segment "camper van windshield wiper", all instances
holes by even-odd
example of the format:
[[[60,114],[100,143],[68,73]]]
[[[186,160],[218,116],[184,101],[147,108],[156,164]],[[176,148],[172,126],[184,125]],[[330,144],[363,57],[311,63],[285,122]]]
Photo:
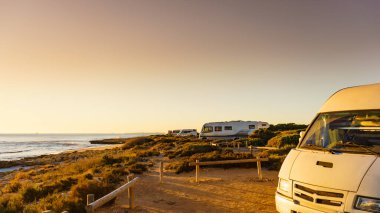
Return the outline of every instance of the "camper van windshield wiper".
[[[339,149],[335,149],[335,147],[354,147],[359,148],[368,153],[373,153],[371,154],[379,155],[380,153],[373,150],[368,147],[370,146],[366,146],[364,145],[358,144],[351,142],[346,142],[344,143],[342,142],[338,144],[330,149],[330,150],[334,151],[343,152],[346,150]]]
[[[303,146],[301,147],[303,148],[315,150],[319,150],[329,152],[331,153],[333,151],[327,148],[324,148],[324,147],[313,144],[306,144]]]

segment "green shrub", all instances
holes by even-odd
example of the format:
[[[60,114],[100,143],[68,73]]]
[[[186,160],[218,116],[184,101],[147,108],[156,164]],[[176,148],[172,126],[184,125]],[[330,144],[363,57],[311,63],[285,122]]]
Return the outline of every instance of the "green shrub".
[[[11,181],[2,189],[3,194],[4,193],[14,193],[18,191],[20,189],[21,185],[20,181],[16,179],[15,179]]]
[[[191,156],[197,153],[206,153],[221,149],[215,146],[211,146],[210,144],[206,143],[198,143],[190,142],[183,145],[184,146],[179,146],[174,152],[167,156],[170,158],[179,157]]]
[[[109,184],[105,181],[100,182],[95,180],[81,180],[75,185],[71,188],[71,193],[73,198],[76,198],[81,205],[84,206],[86,205],[86,200],[87,194],[94,194],[95,196],[95,200],[100,198],[112,191],[114,188],[114,186]]]
[[[123,180],[123,177],[130,173],[123,167],[105,167],[107,168],[103,168],[103,171],[99,177],[102,181],[104,183],[109,187],[111,188],[117,186],[118,183]],[[98,180],[97,178],[96,180]],[[89,181],[88,179],[87,181]],[[94,179],[95,181],[95,178]]]
[[[271,170],[278,170],[280,169],[283,162],[290,150],[296,147],[295,145],[284,145],[284,146],[278,149],[274,150],[266,150],[259,153],[258,156],[262,158],[267,158],[270,160],[266,162],[264,162],[262,163],[263,167],[265,167]]]
[[[0,212],[3,213],[15,213],[22,212],[24,204],[23,201],[22,197],[18,194],[6,194],[0,196]]]
[[[122,149],[129,149],[139,145],[144,145],[142,144],[148,143],[153,141],[154,140],[149,137],[137,137],[135,138],[131,138],[127,139],[125,143],[123,144]]]
[[[113,168],[111,171],[112,174],[120,176],[125,176],[129,174],[129,172],[123,167],[119,168]]]
[[[152,150],[157,151],[157,152],[164,151],[164,152],[170,150],[175,147],[174,143],[157,143],[156,145],[152,147]]]
[[[140,163],[136,163],[136,164],[131,165],[128,169],[130,173],[138,174],[142,174],[143,172],[147,170],[147,166],[144,164]]]
[[[273,154],[268,157],[268,161],[266,161],[262,162],[263,167],[265,167],[270,170],[280,170],[282,164],[286,156],[287,155],[279,155]]]
[[[41,196],[40,190],[36,187],[28,184],[29,185],[24,186],[19,190],[21,190],[21,194],[23,201],[27,203],[32,202],[38,200]]]
[[[153,150],[146,150],[148,151],[144,151],[137,153],[138,155],[138,157],[144,157],[159,156],[160,154],[160,152]]]
[[[47,196],[50,194],[69,190],[70,189],[72,185],[76,184],[78,180],[76,178],[68,177],[69,178],[64,178],[59,180],[55,180],[51,183],[49,182],[42,184],[38,186],[28,186],[22,191],[23,197],[25,202],[31,202],[35,200],[38,200]]]
[[[196,160],[203,161],[210,161],[227,160],[240,159],[244,159],[253,158],[251,157],[253,156],[248,153],[233,153],[232,150],[219,150],[215,151],[206,153],[198,153],[193,155],[189,158],[182,158],[169,164],[166,168],[169,169],[174,169],[177,174],[194,170],[196,166],[189,166],[190,161],[191,162],[195,162]],[[256,164],[248,163],[246,164],[232,164],[218,165],[206,166],[209,167],[216,167],[229,168],[238,166],[241,167],[247,167],[245,166],[254,167],[255,165]]]
[[[285,131],[281,132],[276,136],[270,139],[268,142],[267,146],[280,148],[286,145],[297,145],[299,141],[298,140],[300,136],[299,135],[299,131],[294,130],[292,131]]]
[[[276,136],[276,133],[269,129],[269,128],[267,129],[259,129],[253,132],[253,133],[248,137],[254,141],[251,142],[254,142],[259,145],[256,146],[265,146],[269,140],[275,136]]]
[[[252,138],[254,139],[250,139],[249,141],[252,146],[265,146],[267,142],[265,140],[258,138]]]
[[[104,155],[102,159],[102,163],[105,165],[112,165],[116,163],[119,163],[123,161],[121,158],[115,158],[111,156],[105,155]]]
[[[86,212],[84,206],[80,204],[80,203],[77,199],[67,195],[68,194],[54,194],[41,199],[37,202],[31,203],[25,206],[24,208],[24,212],[34,212],[39,213],[44,211],[45,210],[50,210],[54,212],[61,212],[65,211],[79,213],[84,213]]]
[[[85,178],[89,180],[92,180],[93,179],[93,175],[89,173],[88,173],[84,175],[84,179]]]
[[[275,131],[279,131],[296,130],[302,130],[306,129],[308,125],[301,124],[289,123],[284,123],[282,124],[270,125],[268,129],[269,130],[275,132]]]

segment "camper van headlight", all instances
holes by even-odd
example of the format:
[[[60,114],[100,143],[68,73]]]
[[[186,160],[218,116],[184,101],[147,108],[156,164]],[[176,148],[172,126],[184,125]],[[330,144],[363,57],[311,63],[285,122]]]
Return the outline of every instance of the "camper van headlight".
[[[291,181],[287,180],[280,178],[278,185],[278,186],[281,190],[286,192],[290,192],[290,182]]]
[[[286,179],[279,178],[279,189],[285,192],[286,192],[290,193],[291,191],[291,185],[292,185],[290,180],[286,180]]]
[[[355,208],[361,210],[371,212],[380,212],[380,199],[376,198],[372,198],[366,197],[358,196],[356,201]]]

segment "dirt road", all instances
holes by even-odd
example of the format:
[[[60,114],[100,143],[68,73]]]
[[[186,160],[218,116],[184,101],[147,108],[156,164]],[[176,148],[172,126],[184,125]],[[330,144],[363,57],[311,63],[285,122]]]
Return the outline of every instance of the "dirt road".
[[[277,176],[278,172],[263,170],[264,181],[257,180],[257,170],[253,168],[234,168],[230,169],[210,168],[201,168],[201,174],[200,183],[195,183],[194,172],[180,174],[178,175],[169,171],[165,171],[164,182],[159,184],[158,162],[150,171],[140,176],[140,181],[136,184],[135,189],[136,196],[135,201],[136,208],[132,210],[128,210],[128,196],[126,192],[117,198],[113,206],[100,209],[96,212],[111,212],[115,213],[128,212],[201,212],[209,213],[214,212],[275,212],[275,205],[274,198],[277,182]]]

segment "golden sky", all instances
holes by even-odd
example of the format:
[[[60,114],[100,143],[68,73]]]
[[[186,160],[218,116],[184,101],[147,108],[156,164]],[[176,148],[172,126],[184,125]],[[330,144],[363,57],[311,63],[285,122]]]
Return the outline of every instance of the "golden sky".
[[[273,123],[287,122],[308,123],[331,93],[340,88],[354,85],[379,82],[380,50],[380,3],[376,1],[316,1],[312,0],[288,1],[244,1],[202,0],[184,1],[155,0],[127,1],[118,0],[108,1],[71,0],[63,1],[37,0],[0,1],[0,133],[68,133],[161,132],[176,128],[200,128],[203,122],[233,120],[261,120]]]

